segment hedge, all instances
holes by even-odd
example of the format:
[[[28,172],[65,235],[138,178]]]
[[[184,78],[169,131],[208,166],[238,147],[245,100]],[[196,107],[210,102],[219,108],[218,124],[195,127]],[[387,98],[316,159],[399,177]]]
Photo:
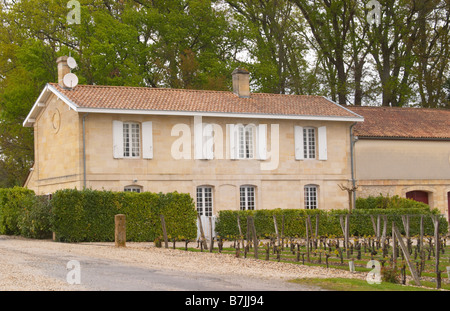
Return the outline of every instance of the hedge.
[[[35,195],[33,191],[24,188],[18,187],[12,188],[0,188],[0,234],[7,235],[20,235],[21,231],[19,224],[20,220],[22,216],[22,210],[28,209],[32,206]]]
[[[275,214],[277,221],[277,227],[280,233],[283,225],[283,217],[284,219],[284,236],[289,237],[306,237],[306,228],[305,221],[310,214],[312,230],[315,231],[316,221],[316,215],[319,215],[319,235],[326,236],[342,236],[342,231],[340,223],[340,215],[344,215],[348,214],[348,210],[309,210],[287,209],[275,209],[273,210],[237,211],[220,211],[217,219],[216,228],[217,235],[224,238],[236,238],[239,234],[239,230],[237,224],[237,218],[239,215],[242,233],[245,237],[247,233],[247,216],[253,216],[257,235],[261,237],[269,237],[274,236],[275,232],[273,217]],[[401,215],[410,215],[410,236],[419,234],[420,228],[420,215],[424,215],[424,231],[425,235],[430,235],[434,234],[434,227],[430,215],[439,215],[438,210],[433,210],[421,208],[411,208],[403,209],[397,208],[395,209],[368,209],[354,210],[350,216],[350,222],[349,229],[350,235],[357,236],[371,236],[375,235],[370,215],[376,219],[378,215],[386,215],[388,221],[387,228],[387,234],[391,234],[392,225],[391,224],[393,220],[404,235],[404,231]],[[441,214],[440,221],[440,234],[446,234],[448,230],[448,222]]]
[[[164,215],[168,235],[175,238],[195,239],[197,232],[196,220],[197,216],[193,200],[190,195],[175,192],[166,194],[145,192],[144,193],[101,191],[88,189],[83,190],[69,189],[56,191],[50,201],[47,196],[42,197],[36,196],[34,192],[25,188],[17,187],[0,189],[0,234],[9,235],[20,235],[31,238],[50,238],[53,231],[57,241],[70,242],[103,242],[114,241],[114,215],[119,214],[126,214],[127,228],[127,240],[139,242],[146,241],[152,241],[162,236],[162,229],[160,215]]]
[[[173,237],[182,237],[188,239],[196,238],[196,212],[193,201],[189,195],[175,192],[166,194],[146,192],[142,193],[126,192],[115,192],[109,191],[65,189],[54,193],[52,201],[52,228],[58,241],[74,242],[87,241],[93,242],[100,241],[114,241],[114,215],[119,214],[125,214],[127,230],[126,235],[128,241],[142,242],[154,240],[162,235],[162,229],[160,215],[164,215],[168,234]]]
[[[398,195],[391,197],[389,196],[385,197],[381,194],[376,197],[370,196],[366,198],[360,198],[356,199],[355,209],[396,209],[413,208],[413,209],[417,208],[430,209],[429,205],[409,199],[400,197]]]

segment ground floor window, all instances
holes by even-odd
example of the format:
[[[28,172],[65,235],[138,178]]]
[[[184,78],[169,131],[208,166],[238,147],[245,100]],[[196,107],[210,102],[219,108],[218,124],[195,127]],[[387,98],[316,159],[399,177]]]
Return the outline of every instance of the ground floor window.
[[[200,186],[202,187],[197,187],[197,211],[200,216],[212,216],[213,214],[213,188],[208,186]]]
[[[308,209],[317,209],[317,196],[318,190],[317,192],[318,187],[315,185],[308,185],[304,187],[305,204],[305,208]]]
[[[254,210],[255,208],[255,187],[253,186],[241,186],[240,189],[240,210]]]
[[[126,186],[124,189],[125,192],[135,192],[140,193],[142,192],[142,188],[139,186]]]

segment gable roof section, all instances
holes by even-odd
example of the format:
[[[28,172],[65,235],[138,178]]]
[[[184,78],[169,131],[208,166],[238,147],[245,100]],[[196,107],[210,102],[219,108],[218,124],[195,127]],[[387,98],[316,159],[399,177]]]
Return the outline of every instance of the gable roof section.
[[[57,83],[48,83],[43,93],[46,90],[55,94],[73,109],[78,112],[107,113],[136,114],[182,115],[196,115],[226,117],[290,119],[328,120],[343,121],[363,121],[362,117],[347,109],[321,96],[268,94],[253,93],[250,98],[240,98],[231,92],[157,88],[112,86],[79,85],[73,90],[61,88]],[[31,126],[33,119],[38,113],[37,104],[43,102],[42,94],[24,122],[24,126]]]
[[[350,110],[364,117],[364,122],[358,124],[354,126],[354,131],[355,135],[361,138],[386,139],[413,139],[436,140],[450,140],[450,110],[446,109],[408,108],[386,107],[348,106]]]

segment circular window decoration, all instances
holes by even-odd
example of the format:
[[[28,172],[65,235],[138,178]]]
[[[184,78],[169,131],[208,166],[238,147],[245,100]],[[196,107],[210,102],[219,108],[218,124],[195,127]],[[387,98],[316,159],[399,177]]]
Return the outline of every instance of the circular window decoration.
[[[56,109],[52,116],[51,120],[53,129],[57,133],[59,130],[61,121],[60,116],[60,114],[58,110]]]

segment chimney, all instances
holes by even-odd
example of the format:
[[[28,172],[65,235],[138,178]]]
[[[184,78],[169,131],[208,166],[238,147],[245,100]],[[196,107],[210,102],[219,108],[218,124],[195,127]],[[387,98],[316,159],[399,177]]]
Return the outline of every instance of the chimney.
[[[64,84],[63,79],[65,75],[71,72],[70,68],[67,63],[68,56],[62,56],[58,58],[57,57],[56,64],[57,62],[58,78],[58,82],[59,86],[64,87]]]
[[[232,74],[233,92],[235,94],[242,98],[249,98],[250,96],[249,77],[249,73],[247,70],[240,68],[234,70]]]

